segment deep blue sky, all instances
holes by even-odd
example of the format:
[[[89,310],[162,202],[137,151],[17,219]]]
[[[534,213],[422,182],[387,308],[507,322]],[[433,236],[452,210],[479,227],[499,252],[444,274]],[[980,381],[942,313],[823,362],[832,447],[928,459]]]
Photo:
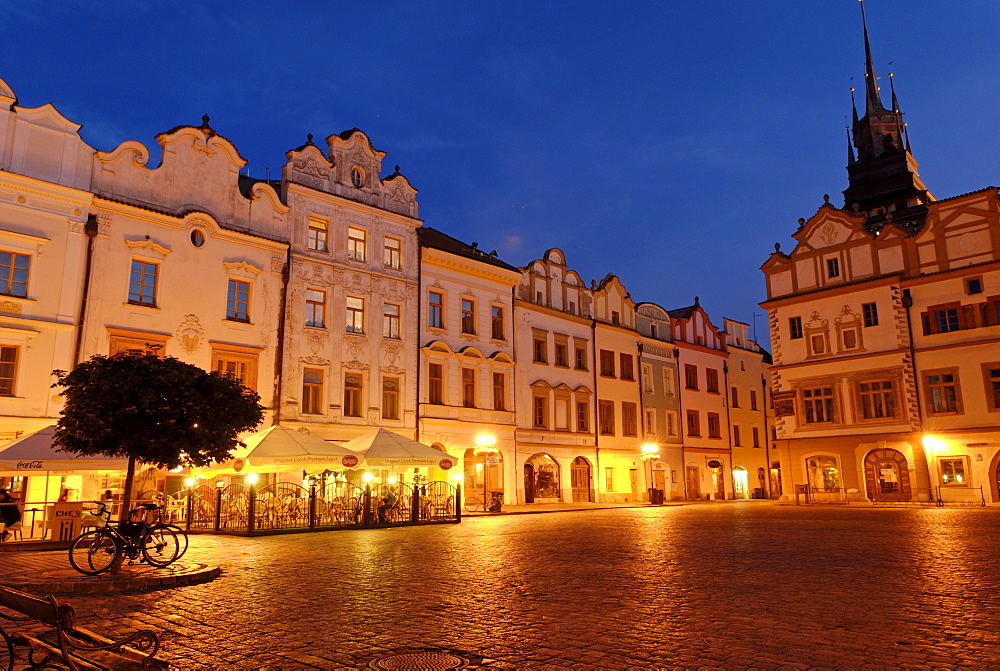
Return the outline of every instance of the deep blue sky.
[[[790,251],[797,218],[812,216],[827,192],[839,207],[846,184],[845,118],[850,115],[850,77],[863,90],[864,57],[859,6],[855,0],[668,0],[619,3],[603,1],[305,2],[122,2],[6,0],[0,5],[0,74],[27,108],[50,102],[78,124],[90,145],[106,151],[129,139],[156,148],[153,135],[211,114],[213,129],[236,143],[254,176],[278,175],[286,151],[303,143],[308,132],[319,138],[357,126],[385,153],[385,175],[397,164],[417,189],[424,222],[522,266],[557,246],[587,282],[615,272],[638,301],[654,301],[669,309],[689,305],[696,294],[719,327],[724,316],[751,323],[765,292],[759,268],[777,241]],[[1000,108],[997,29],[1000,4],[994,0],[868,0],[866,5],[877,73],[883,78],[891,66],[923,180],[938,199],[998,183],[996,119]],[[758,337],[767,345],[765,318],[757,318]]]

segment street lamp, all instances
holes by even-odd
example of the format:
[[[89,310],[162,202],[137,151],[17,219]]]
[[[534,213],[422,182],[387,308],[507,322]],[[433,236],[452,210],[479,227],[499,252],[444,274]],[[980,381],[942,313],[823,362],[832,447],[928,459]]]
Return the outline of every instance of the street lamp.
[[[654,502],[653,471],[652,461],[659,458],[658,448],[658,444],[644,444],[641,449],[640,459],[649,463],[649,477],[648,481],[649,502],[651,506]]]
[[[484,433],[477,436],[475,445],[473,451],[474,456],[483,456],[483,503],[484,511],[490,511],[492,507],[492,502],[488,496],[488,481],[489,477],[488,464],[488,460],[489,456],[496,455],[499,450],[495,447],[496,439],[494,435]]]

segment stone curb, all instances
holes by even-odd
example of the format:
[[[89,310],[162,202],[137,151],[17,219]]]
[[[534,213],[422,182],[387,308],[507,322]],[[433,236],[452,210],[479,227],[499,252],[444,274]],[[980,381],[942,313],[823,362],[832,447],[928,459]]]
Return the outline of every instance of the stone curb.
[[[71,569],[67,572],[59,571],[60,575],[41,581],[24,580],[19,576],[9,576],[3,579],[3,586],[34,594],[91,594],[154,588],[166,588],[208,582],[220,576],[222,572],[221,567],[211,567],[205,564],[192,564],[180,570],[157,574],[157,570],[145,567],[137,574],[130,575],[127,568],[117,575],[82,576]]]

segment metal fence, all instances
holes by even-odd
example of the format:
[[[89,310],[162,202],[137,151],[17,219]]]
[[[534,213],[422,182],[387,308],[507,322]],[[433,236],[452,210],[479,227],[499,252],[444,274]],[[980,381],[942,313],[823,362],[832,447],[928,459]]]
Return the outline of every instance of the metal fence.
[[[384,483],[361,486],[345,482],[331,482],[322,487],[312,485],[307,487],[294,483],[280,483],[259,487],[234,484],[223,487],[203,485],[183,490],[166,498],[169,520],[185,529],[209,532],[253,534],[275,532],[304,531],[346,527],[392,526],[461,521],[460,496],[461,487],[440,480],[418,485],[401,483],[391,484]]]

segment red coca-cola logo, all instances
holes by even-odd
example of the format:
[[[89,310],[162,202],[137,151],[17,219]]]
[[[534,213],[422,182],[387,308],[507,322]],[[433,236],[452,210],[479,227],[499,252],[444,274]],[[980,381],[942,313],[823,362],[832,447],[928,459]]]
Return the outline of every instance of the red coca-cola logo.
[[[439,465],[441,469],[446,470],[451,469],[454,465],[454,461],[449,458],[445,458],[440,460]]]
[[[348,468],[353,468],[357,466],[359,462],[358,457],[353,455],[344,455],[341,460],[342,465]]]

